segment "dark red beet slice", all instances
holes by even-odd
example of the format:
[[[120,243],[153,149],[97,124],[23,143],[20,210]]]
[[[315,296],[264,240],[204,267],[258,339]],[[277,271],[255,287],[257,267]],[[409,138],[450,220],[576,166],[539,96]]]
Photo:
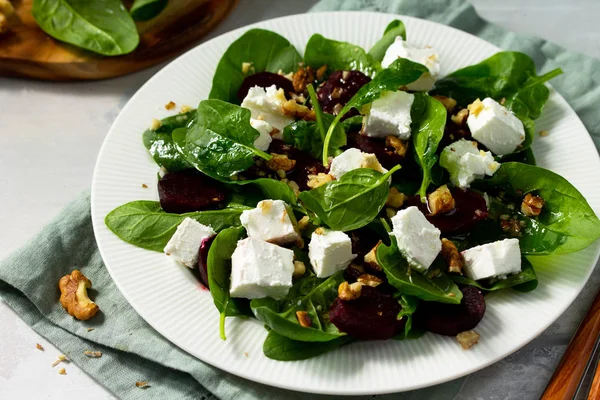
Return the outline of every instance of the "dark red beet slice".
[[[161,206],[165,212],[182,214],[183,213],[211,209],[220,208],[225,198],[226,193],[221,184],[215,180],[195,170],[187,170],[168,173],[158,181],[158,192]]]
[[[216,235],[204,239],[202,242],[199,249],[198,266],[199,277],[202,284],[209,288],[209,284],[207,268],[207,263],[208,253],[213,242],[216,237]]]
[[[237,93],[240,104],[246,96],[250,88],[257,86],[265,88],[275,85],[278,88],[283,89],[287,98],[291,98],[289,94],[294,92],[292,81],[279,74],[268,72],[259,72],[245,78]]]
[[[405,323],[404,319],[398,322],[396,318],[401,308],[397,300],[394,299],[392,295],[381,293],[378,289],[363,285],[359,299],[350,301],[346,301],[336,298],[329,310],[329,319],[339,330],[359,339],[368,340],[381,340],[388,339],[394,336],[403,329]]]
[[[415,324],[431,332],[442,335],[451,336],[455,336],[460,333],[475,328],[484,316],[486,308],[484,297],[479,289],[472,286],[466,286],[460,289],[464,295],[460,305],[445,304],[436,302],[421,302],[414,316],[415,320]]]
[[[438,147],[438,152],[440,152],[447,146],[456,141],[460,139],[471,139],[471,133],[466,123],[463,125],[459,125],[453,122],[450,115],[452,114],[448,113],[443,137]]]
[[[408,202],[408,206],[416,206],[425,214],[426,218],[444,234],[457,234],[469,232],[478,222],[487,218],[488,213],[486,203],[484,198],[476,192],[469,190],[464,190],[457,188],[452,188],[451,192],[455,202],[455,209],[445,214],[434,216],[429,216],[427,205],[421,202],[418,196],[411,198]]]
[[[352,253],[357,255],[356,259],[355,259],[358,263],[362,263],[365,255],[378,243],[379,239],[378,235],[372,230],[368,228],[362,228],[349,232],[351,240],[352,248]]]
[[[371,81],[371,78],[358,71],[336,71],[331,74],[326,82],[318,88],[317,93],[318,99],[323,111],[334,115],[334,110],[337,104],[344,106],[362,86]],[[347,118],[354,115],[358,115],[358,111],[354,109],[343,117]]]
[[[282,140],[273,140],[268,150],[270,153],[283,154],[296,161],[295,167],[291,171],[287,173],[287,178],[296,182],[299,186],[300,190],[307,190],[311,189],[307,185],[308,175],[328,172],[321,162],[308,153],[299,150],[290,145],[286,145]]]
[[[357,148],[366,153],[370,153],[375,155],[384,168],[390,169],[398,164],[402,164],[404,157],[396,154],[394,148],[385,146],[385,140],[380,138],[371,138],[355,132],[347,134],[347,146],[351,148]]]

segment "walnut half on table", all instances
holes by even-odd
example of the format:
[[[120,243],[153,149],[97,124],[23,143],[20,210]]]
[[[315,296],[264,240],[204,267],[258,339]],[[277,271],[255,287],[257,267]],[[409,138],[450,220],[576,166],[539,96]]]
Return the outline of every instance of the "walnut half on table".
[[[61,278],[58,285],[61,292],[60,301],[64,309],[71,315],[80,320],[87,320],[95,316],[99,310],[99,306],[89,299],[87,291],[92,285],[91,281],[78,270],[74,270],[70,275],[66,275]]]

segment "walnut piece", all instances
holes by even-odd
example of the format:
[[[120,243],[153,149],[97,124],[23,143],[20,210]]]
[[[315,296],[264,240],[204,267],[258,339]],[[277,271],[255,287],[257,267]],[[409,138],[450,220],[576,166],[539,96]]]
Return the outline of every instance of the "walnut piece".
[[[304,115],[303,120],[308,121],[316,121],[316,112],[313,110],[315,109],[311,109]]]
[[[41,351],[44,351],[44,349],[42,345],[38,343],[36,343],[36,348]]]
[[[395,187],[391,187],[389,191],[388,197],[386,201],[386,205],[397,209],[401,207],[406,199],[406,197],[403,193],[399,192],[397,188]]]
[[[394,148],[394,152],[398,155],[402,156],[403,157],[405,156],[408,149],[408,141],[404,141],[393,135],[390,135],[386,136],[385,141],[386,147],[390,147]]]
[[[480,335],[476,332],[472,330],[468,331],[462,332],[456,336],[457,340],[461,345],[464,351],[468,349],[478,342]]]
[[[447,185],[443,185],[438,188],[433,192],[428,195],[428,206],[431,213],[430,215],[436,215],[446,213],[454,209],[455,207],[455,201]]]
[[[293,278],[297,278],[301,277],[305,274],[306,270],[306,268],[305,264],[301,261],[294,261],[294,267]]]
[[[377,270],[381,271],[381,268],[377,262],[376,253],[378,247],[381,243],[381,239],[364,257],[363,261],[368,264],[373,268]]]
[[[457,103],[455,99],[448,97],[440,95],[439,95],[432,96],[441,103],[446,109],[449,112],[453,110]]]
[[[545,203],[545,201],[539,196],[535,196],[530,193],[528,193],[523,200],[521,207],[521,211],[525,216],[532,217],[539,216]]]
[[[175,108],[176,107],[176,103],[172,101],[168,101],[170,102],[168,103],[164,106],[166,110],[171,110]]]
[[[370,274],[361,274],[357,279],[357,281],[363,285],[372,287],[376,287],[382,283],[383,281],[382,279],[374,275]]]
[[[92,282],[78,270],[74,270],[70,275],[66,275],[61,278],[58,284],[61,293],[60,300],[63,307],[71,315],[80,320],[87,320],[95,316],[99,309],[98,305],[90,300],[86,290],[92,287]]]
[[[324,173],[318,173],[317,175],[309,174],[308,177],[307,186],[312,189],[316,188],[334,180],[334,179],[331,175]]]
[[[316,78],[319,80],[321,80],[324,76],[327,70],[327,65],[323,65],[317,69],[316,74]]]
[[[287,172],[291,171],[294,167],[297,161],[289,159],[287,155],[271,153],[272,158],[266,162],[266,166],[273,171],[283,170],[283,171]]]
[[[284,114],[289,115],[295,118],[304,118],[308,113],[310,109],[306,106],[298,103],[294,100],[288,100],[283,103],[282,107],[283,107]]]
[[[310,222],[310,218],[309,217],[305,215],[298,221],[297,226],[299,231],[301,231],[305,230]]]
[[[311,66],[303,67],[301,66],[293,75],[292,82],[294,89],[297,93],[303,93],[306,89],[307,86],[315,80],[315,74]]]
[[[9,26],[8,21],[5,15],[1,13],[0,14],[0,34],[2,34],[8,31],[9,30]]]
[[[0,13],[4,15],[6,18],[10,18],[14,13],[14,8],[12,4],[9,0],[0,0]]]
[[[135,381],[135,386],[139,388],[144,388],[149,387],[148,384],[150,382],[146,381],[137,381],[136,383]]]
[[[462,269],[464,265],[464,261],[456,246],[455,246],[453,242],[445,238],[441,238],[442,246],[441,252],[443,257],[448,265],[448,272],[453,273],[457,273],[462,275]]]
[[[186,113],[192,110],[193,108],[191,106],[187,105],[182,105],[180,109],[181,114],[182,113]]]
[[[463,126],[466,122],[467,119],[469,115],[469,113],[468,109],[462,109],[456,114],[451,116],[451,120],[456,124],[460,126]]]
[[[484,105],[480,100],[481,99],[476,99],[473,103],[469,104],[467,108],[468,108],[469,114],[473,114],[474,116],[478,116],[479,113],[484,110],[485,106]]]
[[[88,351],[84,351],[84,355],[91,358],[99,358],[102,356],[102,352],[98,351],[92,351],[86,350]]]
[[[154,131],[160,128],[162,125],[161,121],[157,119],[153,118],[152,118],[151,122],[150,129]]]
[[[339,285],[338,290],[338,297],[342,300],[349,301],[354,300],[360,297],[361,292],[362,288],[362,284],[360,282],[356,282],[351,284],[349,284],[346,280]]]
[[[307,328],[311,326],[312,322],[307,312],[305,311],[297,311],[296,314],[299,324],[303,327]]]
[[[62,368],[57,372],[62,375],[66,375],[66,369],[64,368]]]

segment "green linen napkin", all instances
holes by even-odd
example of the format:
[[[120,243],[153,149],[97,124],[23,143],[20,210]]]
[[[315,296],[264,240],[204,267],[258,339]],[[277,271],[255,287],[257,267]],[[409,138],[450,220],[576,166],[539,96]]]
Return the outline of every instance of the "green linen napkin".
[[[121,398],[128,399],[154,398],[161,399],[240,399],[244,400],[267,399],[331,399],[335,397],[302,394],[268,387],[236,377],[203,363],[184,352],[154,331],[131,307],[119,292],[105,269],[96,245],[91,224],[89,193],[84,193],[68,206],[28,244],[0,264],[0,295],[33,329],[61,349],[71,360]],[[566,74],[552,81],[553,86],[569,101],[593,136],[596,146],[600,145],[600,113],[595,112],[595,105],[600,103],[600,61],[567,51],[543,40],[509,33],[482,20],[470,5],[462,1],[382,0],[353,0],[345,1],[323,0],[312,10],[370,10],[408,15],[434,20],[475,34],[503,48],[527,52],[545,72],[559,65]],[[87,322],[76,321],[61,309],[57,284],[59,278],[76,268],[92,279],[94,289],[90,291],[102,310],[98,316]],[[461,379],[426,389],[403,394],[402,398],[453,398],[459,391],[462,383]],[[82,353],[86,350],[102,351],[102,358],[88,358]],[[135,387],[135,381],[149,381],[150,387],[143,389]],[[398,398],[393,395],[375,397],[383,399]]]

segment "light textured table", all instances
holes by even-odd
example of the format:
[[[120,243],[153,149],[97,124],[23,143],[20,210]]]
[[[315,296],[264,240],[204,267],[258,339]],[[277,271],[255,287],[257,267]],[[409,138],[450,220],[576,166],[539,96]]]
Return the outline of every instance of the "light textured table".
[[[159,70],[160,66],[126,77],[94,83],[49,83],[0,78],[0,189],[0,224],[3,228],[0,243],[0,259],[24,243],[81,191],[89,187],[97,153],[112,122],[129,99],[146,80]],[[67,376],[58,375],[58,369],[50,366],[60,352],[33,331],[0,300],[0,399],[62,399],[83,396],[89,399],[107,399],[113,396],[74,365],[66,365]],[[539,395],[552,373],[600,283],[600,273],[597,269],[581,295],[562,317],[543,334],[517,353],[494,365],[472,375],[465,381],[457,399],[533,399]],[[596,22],[600,16],[600,2],[593,0],[586,1],[546,0],[527,1],[517,0],[504,1],[476,0],[474,4],[483,17],[514,31],[538,35],[572,49],[600,58],[600,25]],[[210,37],[247,24],[271,18],[306,11],[316,1],[268,0],[241,0],[237,10]],[[45,351],[36,350],[36,343],[43,344]]]

